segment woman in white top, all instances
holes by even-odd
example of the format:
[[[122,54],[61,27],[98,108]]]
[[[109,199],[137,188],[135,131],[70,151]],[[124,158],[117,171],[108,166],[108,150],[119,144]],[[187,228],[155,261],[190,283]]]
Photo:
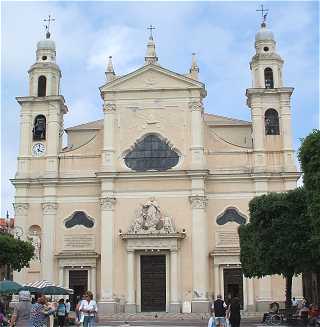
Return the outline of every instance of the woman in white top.
[[[93,296],[92,292],[88,291],[87,291],[85,295],[85,299],[81,302],[79,309],[79,311],[83,313],[84,317],[83,324],[84,327],[90,327],[95,326],[95,317],[98,310],[97,309],[97,304],[95,300],[93,300]]]

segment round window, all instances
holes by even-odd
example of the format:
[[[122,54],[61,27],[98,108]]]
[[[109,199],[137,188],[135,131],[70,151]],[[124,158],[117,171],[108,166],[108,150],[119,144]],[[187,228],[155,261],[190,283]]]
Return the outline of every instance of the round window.
[[[42,56],[42,60],[47,60],[47,56]]]
[[[264,47],[263,49],[265,52],[269,51],[269,48],[268,47]]]

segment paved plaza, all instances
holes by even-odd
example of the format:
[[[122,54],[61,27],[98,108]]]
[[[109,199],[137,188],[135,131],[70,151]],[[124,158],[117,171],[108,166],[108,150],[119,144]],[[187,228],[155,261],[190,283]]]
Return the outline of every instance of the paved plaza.
[[[164,326],[169,327],[188,327],[192,326],[197,327],[207,327],[208,323],[208,320],[198,320],[180,321],[174,320],[170,321],[166,320],[167,321],[131,321],[127,323],[119,321],[113,321],[102,323],[97,324],[97,326],[109,327],[113,326],[128,327],[132,326],[139,327],[147,327],[151,326],[164,327]],[[241,322],[241,327],[264,327],[267,325],[260,324],[257,320],[247,319],[243,319]],[[285,327],[281,325],[277,327]]]
[[[151,326],[164,327],[164,326],[169,327],[185,327],[189,326],[200,327],[206,327],[208,324],[208,319],[184,320],[177,320],[145,320],[127,321],[129,322],[115,320],[111,321],[112,320],[99,323],[97,323],[97,326],[109,327],[113,326],[128,327],[132,326],[139,327],[147,327]],[[241,323],[241,327],[265,327],[266,325],[261,324],[257,319],[242,319]],[[281,325],[277,327],[285,327]]]

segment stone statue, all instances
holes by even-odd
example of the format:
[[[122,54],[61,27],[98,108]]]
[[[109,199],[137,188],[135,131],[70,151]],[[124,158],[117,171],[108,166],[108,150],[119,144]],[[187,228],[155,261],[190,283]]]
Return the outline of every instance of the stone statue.
[[[154,198],[151,198],[140,207],[137,211],[135,220],[130,227],[128,232],[137,234],[156,233],[174,233],[175,231],[171,221],[171,218],[163,215],[160,208],[159,204],[155,200]]]
[[[39,262],[40,262],[40,258],[41,242],[40,236],[39,236],[37,231],[34,230],[28,237],[28,238],[31,242],[31,243],[34,247],[34,255],[33,260]]]

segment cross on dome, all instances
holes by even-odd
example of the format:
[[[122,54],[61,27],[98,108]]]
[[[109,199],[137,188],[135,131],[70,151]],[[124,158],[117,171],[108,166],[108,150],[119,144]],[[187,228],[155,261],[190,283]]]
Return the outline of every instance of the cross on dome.
[[[150,31],[150,37],[148,38],[153,38],[152,30],[153,30],[157,29],[153,26],[151,24],[147,29],[151,30]]]
[[[264,9],[264,7],[262,3],[261,5],[261,9],[257,9],[256,11],[259,12],[261,12],[262,21],[261,26],[264,27],[266,26],[266,19],[269,9]]]
[[[48,15],[48,19],[44,19],[43,21],[48,24],[45,25],[46,37],[48,40],[50,37],[50,23],[56,20],[53,18],[51,18],[51,15]]]

